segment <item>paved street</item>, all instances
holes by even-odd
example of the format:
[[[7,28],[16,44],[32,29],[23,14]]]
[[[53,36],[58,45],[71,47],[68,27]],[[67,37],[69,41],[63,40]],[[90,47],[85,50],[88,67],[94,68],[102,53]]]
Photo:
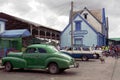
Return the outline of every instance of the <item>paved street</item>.
[[[91,60],[87,62],[77,61],[80,63],[80,67],[76,69],[69,69],[64,72],[60,74],[52,75],[46,72],[47,71],[39,70],[18,70],[18,69],[11,72],[5,72],[4,70],[0,70],[0,80],[22,80],[20,79],[24,80],[119,80],[120,78],[119,73],[120,75],[120,59],[117,60],[113,58],[109,57],[107,59],[106,57],[106,62],[104,63],[102,63],[98,60]],[[118,64],[114,65],[116,61],[116,63]],[[115,70],[114,67],[115,67],[116,67]],[[113,68],[114,70],[113,72]],[[114,74],[112,73],[114,72]],[[111,78],[112,76],[112,79]]]

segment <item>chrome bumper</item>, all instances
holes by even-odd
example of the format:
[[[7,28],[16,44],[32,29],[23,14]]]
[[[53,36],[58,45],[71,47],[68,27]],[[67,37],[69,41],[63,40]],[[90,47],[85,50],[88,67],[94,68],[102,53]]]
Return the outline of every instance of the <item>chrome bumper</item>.
[[[79,67],[79,63],[75,63],[74,65],[70,65],[69,68],[78,68]]]

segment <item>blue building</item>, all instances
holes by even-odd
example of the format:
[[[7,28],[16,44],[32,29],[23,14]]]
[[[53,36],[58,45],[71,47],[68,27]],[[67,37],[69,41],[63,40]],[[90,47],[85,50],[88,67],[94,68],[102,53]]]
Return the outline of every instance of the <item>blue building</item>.
[[[79,11],[74,11],[72,14],[72,18],[70,15],[70,20],[68,24],[62,32],[61,35],[60,42],[60,46],[63,47],[70,47],[74,45],[75,46],[94,46],[92,45],[97,46],[95,45],[100,46],[107,45],[108,33],[108,19],[105,15],[105,8],[96,10],[90,10],[85,7],[84,9]]]

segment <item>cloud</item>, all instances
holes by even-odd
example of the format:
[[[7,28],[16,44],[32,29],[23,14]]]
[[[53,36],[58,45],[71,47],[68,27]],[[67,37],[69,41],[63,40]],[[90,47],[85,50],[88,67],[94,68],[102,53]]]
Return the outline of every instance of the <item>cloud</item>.
[[[110,37],[115,36],[120,32],[119,29],[120,29],[119,25],[120,27],[119,21],[120,23],[120,10],[119,12],[120,7],[119,3],[120,1],[112,0],[80,0],[11,0],[0,0],[0,6],[1,4],[0,11],[10,14],[14,16],[21,17],[21,18],[29,20],[40,24],[43,25],[54,28],[58,30],[62,30],[67,26],[69,18],[70,7],[71,1],[74,1],[74,10],[80,10],[86,7],[89,9],[100,9],[105,8],[106,10],[106,16],[108,16],[109,20],[109,33]]]
[[[120,33],[120,23],[119,25],[120,21],[120,18],[118,17],[116,17],[112,16],[114,17],[109,17],[109,37],[112,38],[116,37],[120,37],[119,35]],[[119,24],[116,24],[117,23]]]
[[[4,0],[0,0],[0,6],[4,6],[5,4],[9,3],[9,0],[5,0],[4,2]]]
[[[32,8],[28,5],[29,0],[23,0],[17,1],[19,0],[13,0],[13,3],[11,0],[12,5],[13,4],[12,8],[13,10],[21,15],[22,15],[26,14],[30,12]]]
[[[113,27],[117,29],[113,29],[113,31],[111,31],[109,35],[111,39],[112,38],[116,38],[120,37],[119,35],[120,33],[120,26],[119,24],[116,28],[115,26]],[[117,30],[117,31],[116,32],[116,30]]]

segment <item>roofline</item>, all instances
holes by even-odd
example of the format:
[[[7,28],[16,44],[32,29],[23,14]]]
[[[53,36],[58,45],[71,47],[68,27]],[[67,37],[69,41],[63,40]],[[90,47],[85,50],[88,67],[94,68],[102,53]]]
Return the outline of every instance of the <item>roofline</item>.
[[[42,27],[40,26],[50,29],[60,32],[62,32],[56,29],[50,28],[40,24],[30,21],[24,19],[11,15],[10,15],[6,13],[0,12],[1,15],[1,13],[9,16],[15,18],[15,19],[26,23],[29,24],[33,25],[37,27]],[[4,20],[6,20],[5,18]]]
[[[83,18],[82,17],[78,12],[77,15],[76,13],[73,19],[74,20],[78,15],[90,28],[96,33],[98,33],[87,21]],[[71,24],[70,21],[69,23],[64,29],[61,33],[61,36],[65,31]]]
[[[87,7],[83,8],[86,9],[97,21],[101,24],[103,23],[97,19]],[[82,12],[81,11],[81,13],[82,13]]]
[[[91,28],[95,33],[99,33],[92,27],[93,26],[89,24],[80,14],[76,14],[76,17],[75,15],[74,19],[78,16]]]

